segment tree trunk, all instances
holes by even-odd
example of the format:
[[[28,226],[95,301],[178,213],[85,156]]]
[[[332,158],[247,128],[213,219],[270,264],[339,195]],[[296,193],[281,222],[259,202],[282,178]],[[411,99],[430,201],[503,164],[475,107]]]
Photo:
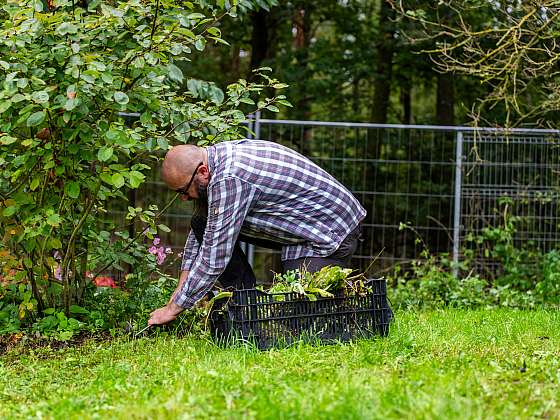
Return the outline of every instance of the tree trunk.
[[[234,82],[238,80],[241,76],[240,69],[240,48],[239,43],[235,42],[237,43],[232,44],[232,49],[231,47],[232,52],[231,59],[231,70],[232,82]]]
[[[374,86],[374,95],[371,113],[371,121],[377,123],[387,123],[387,118],[391,89],[392,69],[394,49],[394,42],[395,26],[394,22],[395,16],[395,11],[386,0],[382,0],[380,7],[379,18],[379,32],[377,36],[376,46],[377,52],[377,65]]]
[[[436,121],[438,125],[454,125],[454,105],[455,101],[454,88],[454,79],[452,73],[438,73],[437,80],[437,93],[436,116]]]
[[[268,11],[261,9],[252,13],[251,16],[252,27],[251,50],[251,59],[248,79],[253,79],[253,75],[252,70],[261,67],[262,62],[268,57],[268,45],[269,37],[267,21],[267,17]]]
[[[299,7],[294,10],[292,21],[294,31],[293,44],[300,80],[308,80],[307,78],[309,55],[309,49],[311,37],[311,15],[312,9],[310,5],[308,8]],[[311,105],[306,83],[304,82],[299,85],[297,100],[295,104],[294,114],[296,119],[306,121],[311,119]],[[302,135],[300,152],[308,157],[311,153],[311,131],[310,127],[304,127]]]
[[[401,95],[402,116],[401,120],[402,124],[407,124],[407,125],[412,123],[412,119],[411,96],[411,84],[408,78],[402,82],[401,89]]]

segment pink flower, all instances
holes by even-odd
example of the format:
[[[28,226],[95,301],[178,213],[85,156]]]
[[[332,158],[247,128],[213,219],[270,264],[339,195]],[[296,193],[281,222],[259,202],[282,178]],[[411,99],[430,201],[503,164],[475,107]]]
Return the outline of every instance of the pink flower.
[[[59,264],[58,264],[55,269],[54,272],[54,278],[60,281],[62,281],[61,265]]]
[[[160,238],[159,237],[155,237],[153,241],[153,245],[157,245],[155,246],[159,245],[160,241]]]
[[[151,246],[148,250],[148,252],[154,255],[157,254],[158,250],[155,246]]]
[[[156,261],[158,265],[162,265],[164,262],[166,258],[166,254],[165,254],[162,252],[158,252],[156,257]]]

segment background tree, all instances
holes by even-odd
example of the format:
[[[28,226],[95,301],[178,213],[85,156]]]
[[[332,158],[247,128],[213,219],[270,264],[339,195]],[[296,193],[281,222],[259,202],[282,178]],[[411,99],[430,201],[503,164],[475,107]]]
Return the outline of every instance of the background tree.
[[[473,77],[463,72],[448,72],[434,64],[427,51],[434,50],[439,39],[427,35],[425,28],[417,19],[403,18],[404,14],[396,13],[394,2],[373,0],[351,0],[336,2],[321,2],[279,0],[256,12],[242,16],[244,26],[226,17],[220,24],[234,47],[230,50],[213,48],[210,53],[195,55],[188,66],[189,74],[205,76],[210,74],[221,88],[234,79],[235,73],[251,74],[251,69],[262,66],[272,67],[277,77],[290,85],[286,93],[296,106],[281,112],[282,117],[294,119],[403,122],[426,124],[467,124],[471,119],[470,113],[474,102],[488,90]],[[437,4],[423,0],[406,3],[408,9],[425,14],[428,20],[447,22],[452,26],[457,16],[455,11],[444,3]],[[491,6],[481,7],[468,11],[478,26],[488,25],[495,17],[495,11]],[[502,115],[500,109],[489,109],[485,115],[490,119],[499,120]],[[276,117],[272,112],[265,117]]]
[[[408,2],[394,3],[403,18],[415,22],[422,32],[413,37],[417,40],[431,39],[435,46],[428,51],[441,72],[467,75],[478,79],[488,92],[478,99],[473,117],[478,124],[496,124],[508,126],[555,126],[557,118],[554,112],[558,108],[560,93],[557,80],[558,47],[556,41],[558,34],[560,11],[560,1],[535,0],[522,2],[515,1],[493,2],[479,1],[439,2],[437,7]],[[446,9],[445,15],[433,12]]]

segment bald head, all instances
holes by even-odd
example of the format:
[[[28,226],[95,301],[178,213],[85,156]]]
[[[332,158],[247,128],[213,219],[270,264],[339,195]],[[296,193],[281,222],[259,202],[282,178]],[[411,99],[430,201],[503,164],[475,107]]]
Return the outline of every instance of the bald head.
[[[173,189],[179,188],[187,182],[200,162],[207,163],[207,154],[204,148],[193,145],[179,145],[170,149],[165,156],[162,166],[162,178],[165,183]]]

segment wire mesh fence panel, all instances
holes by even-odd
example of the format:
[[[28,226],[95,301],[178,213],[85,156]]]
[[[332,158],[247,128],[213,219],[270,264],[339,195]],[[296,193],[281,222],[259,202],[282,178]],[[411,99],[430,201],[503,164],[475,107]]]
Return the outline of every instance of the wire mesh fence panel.
[[[265,120],[260,122],[259,139],[279,142],[305,155],[336,178],[355,195],[369,213],[363,223],[363,239],[353,261],[354,267],[367,268],[378,255],[373,265],[373,271],[379,271],[399,261],[405,262],[418,257],[424,245],[416,238],[421,237],[433,252],[447,251],[451,249],[452,234],[455,158],[455,134],[451,131],[437,131],[395,128],[376,128],[328,125],[309,125]],[[255,253],[256,268],[270,264],[270,250],[257,249]],[[267,264],[259,264],[259,258],[265,258]],[[402,228],[401,224],[408,224],[409,228]],[[264,277],[268,273],[259,273]]]
[[[547,252],[557,247],[560,239],[559,230],[558,196],[560,191],[560,140],[558,136],[525,134],[505,135],[501,133],[470,133],[464,136],[464,143],[468,152],[464,157],[464,172],[462,186],[461,218],[463,227],[461,238],[464,248],[473,250],[481,268],[487,271],[499,270],[491,260],[483,242],[476,242],[471,239],[491,230],[495,230],[494,236],[503,235],[502,242],[508,240],[508,233],[511,229],[511,242],[513,246]]]
[[[513,215],[516,231],[513,240],[516,244],[528,243],[545,252],[558,246],[560,223],[557,204],[560,187],[560,141],[558,133],[552,130],[511,130],[507,133],[494,129],[474,129],[462,127],[398,126],[371,124],[314,122],[257,119],[250,124],[257,138],[281,143],[305,155],[336,178],[357,197],[368,212],[363,224],[363,239],[353,260],[353,265],[363,269],[372,265],[372,273],[379,273],[396,263],[405,264],[420,257],[423,248],[435,253],[453,253],[457,259],[461,249],[473,249],[483,264],[490,264],[471,239],[489,228],[503,225],[504,215]],[[161,236],[162,243],[173,248],[176,255],[181,252],[189,229],[193,206],[178,200],[168,210],[160,221],[172,229]],[[146,184],[129,198],[129,205],[145,207],[154,202],[161,209],[174,195],[159,178],[159,169],[155,168]],[[267,249],[247,247],[257,278],[270,281],[273,272],[282,271],[279,252]],[[126,205],[112,209],[117,217],[124,217]]]

